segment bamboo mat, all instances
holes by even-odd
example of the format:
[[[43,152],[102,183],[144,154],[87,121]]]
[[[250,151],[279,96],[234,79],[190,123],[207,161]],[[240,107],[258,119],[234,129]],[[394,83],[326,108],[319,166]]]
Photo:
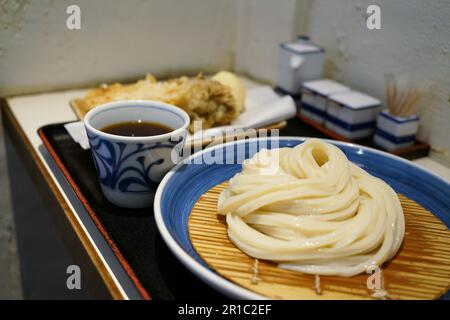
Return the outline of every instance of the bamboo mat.
[[[254,280],[255,259],[248,256],[241,251],[230,242],[227,235],[227,228],[224,217],[216,215],[216,206],[219,193],[228,186],[226,182],[214,187],[204,194],[200,198],[193,208],[188,223],[189,234],[194,247],[200,256],[212,269],[225,278],[249,290],[272,299],[374,299],[373,291],[367,288],[367,280],[370,274],[362,274],[350,278],[330,276],[320,276],[321,295],[316,293],[315,276],[281,269],[271,262],[259,260],[256,284]],[[444,224],[430,212],[405,196],[399,195],[405,216],[406,230],[403,245],[394,259],[384,265],[383,272],[384,286],[390,299],[437,299],[446,292],[450,286],[450,232]]]

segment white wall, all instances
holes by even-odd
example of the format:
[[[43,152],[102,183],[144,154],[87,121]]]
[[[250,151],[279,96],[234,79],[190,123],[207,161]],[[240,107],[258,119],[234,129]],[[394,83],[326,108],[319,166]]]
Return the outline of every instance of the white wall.
[[[146,71],[161,75],[215,71],[233,68],[252,77],[272,83],[276,81],[278,47],[279,42],[294,39],[298,22],[298,8],[305,12],[296,0],[190,0],[186,1],[172,0],[87,0],[69,1],[40,0],[1,1],[0,15],[0,95],[24,93],[95,84],[99,82],[141,77]],[[72,3],[81,7],[81,30],[67,30],[66,25],[66,7]]]
[[[32,1],[28,0],[0,1],[0,95],[13,94],[95,84],[100,82],[140,77],[146,72],[164,75],[213,71],[231,68],[255,78],[272,83],[276,82],[278,47],[279,42],[293,39],[297,33],[305,32],[305,24],[312,40],[327,49],[325,75],[343,81],[354,87],[384,99],[384,73],[391,72],[396,74],[413,73],[434,83],[434,91],[422,103],[419,137],[431,143],[434,157],[450,166],[450,110],[448,101],[450,88],[450,2],[446,0],[404,0],[400,1],[378,0],[341,0],[337,1],[317,0],[183,0],[81,0],[77,1],[53,0]],[[365,26],[365,10],[369,4],[380,4],[382,13],[381,18],[382,30],[368,30]],[[68,4],[79,4],[82,12],[82,30],[70,31],[65,26],[67,15],[65,11]]]
[[[293,0],[284,0],[280,1],[266,0],[247,0],[241,1],[237,0],[237,28],[236,51],[236,71],[246,74],[251,77],[274,84],[277,78],[278,56],[278,46],[280,42],[290,41],[295,38],[297,29],[297,1]]]
[[[384,74],[389,72],[397,75],[406,74],[434,82],[434,87],[421,104],[419,137],[429,142],[433,147],[432,157],[450,166],[450,71],[450,0],[406,0],[400,1],[378,0],[344,0],[338,1],[316,0],[311,2],[311,10],[309,18],[309,33],[313,40],[327,49],[325,72],[327,76],[340,80],[356,88],[380,97],[384,99]],[[368,30],[365,26],[365,12],[368,4],[378,4],[381,9],[381,30]]]
[[[39,0],[0,1],[0,95],[45,90],[83,85],[116,79],[140,77],[147,72],[167,75],[171,73],[209,71],[231,67],[233,60],[233,50],[235,39],[235,2],[227,0],[191,0],[187,1],[171,0],[87,0],[69,1]],[[81,9],[81,30],[67,30],[66,25],[66,9],[69,4],[78,4]]]

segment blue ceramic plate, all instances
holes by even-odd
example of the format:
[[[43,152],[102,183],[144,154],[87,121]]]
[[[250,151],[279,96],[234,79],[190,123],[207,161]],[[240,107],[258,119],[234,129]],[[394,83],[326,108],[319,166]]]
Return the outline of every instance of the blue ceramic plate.
[[[225,279],[210,269],[207,265],[198,255],[191,244],[188,232],[188,219],[192,208],[200,196],[216,185],[227,180],[241,170],[241,164],[206,164],[199,160],[214,156],[232,156],[236,159],[237,150],[244,150],[245,158],[249,158],[261,148],[270,148],[276,145],[278,139],[279,147],[293,147],[303,142],[306,138],[292,137],[253,139],[228,143],[206,149],[193,155],[172,169],[162,181],[156,193],[154,205],[155,218],[161,235],[169,247],[181,262],[202,280],[221,292],[233,298],[258,299],[262,297]],[[450,227],[450,184],[436,175],[404,159],[373,149],[353,144],[331,141],[327,141],[337,146],[345,153],[349,160],[360,166],[371,174],[384,180],[399,193],[403,194],[415,201],[430,211]],[[197,162],[201,164],[191,164]]]

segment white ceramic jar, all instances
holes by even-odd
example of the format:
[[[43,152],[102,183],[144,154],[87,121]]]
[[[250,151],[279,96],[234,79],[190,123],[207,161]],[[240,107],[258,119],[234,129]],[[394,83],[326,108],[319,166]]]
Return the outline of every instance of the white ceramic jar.
[[[320,124],[325,124],[326,114],[328,106],[329,96],[339,93],[349,92],[350,88],[332,80],[326,79],[321,79],[319,80],[307,81],[303,83],[302,88],[300,114]]]
[[[297,42],[284,43],[280,44],[279,54],[278,75],[277,88],[286,93],[295,96],[301,93],[302,82],[310,80],[320,79],[322,75],[324,55],[324,49],[309,42],[305,41],[295,41]]]
[[[380,110],[381,101],[364,93],[354,91],[330,95],[327,110],[326,122],[325,126],[337,134],[347,139],[352,140],[363,138],[372,134],[375,127],[376,118]]]

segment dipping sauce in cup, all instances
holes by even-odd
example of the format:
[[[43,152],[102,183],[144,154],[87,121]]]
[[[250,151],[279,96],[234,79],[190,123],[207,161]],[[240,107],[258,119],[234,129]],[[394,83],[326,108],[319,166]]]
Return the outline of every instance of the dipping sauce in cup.
[[[139,120],[137,121],[133,121],[123,122],[115,124],[109,125],[101,129],[103,132],[116,135],[125,136],[133,136],[131,137],[140,136],[151,136],[165,134],[174,130],[167,126],[154,122],[148,122]]]
[[[185,141],[190,120],[188,114],[180,108],[157,101],[136,101],[131,100],[110,103],[96,107],[89,111],[84,118],[84,122],[101,188],[106,198],[112,203],[121,207],[134,208],[148,207],[152,205],[155,191],[163,176],[181,159],[180,155]]]

